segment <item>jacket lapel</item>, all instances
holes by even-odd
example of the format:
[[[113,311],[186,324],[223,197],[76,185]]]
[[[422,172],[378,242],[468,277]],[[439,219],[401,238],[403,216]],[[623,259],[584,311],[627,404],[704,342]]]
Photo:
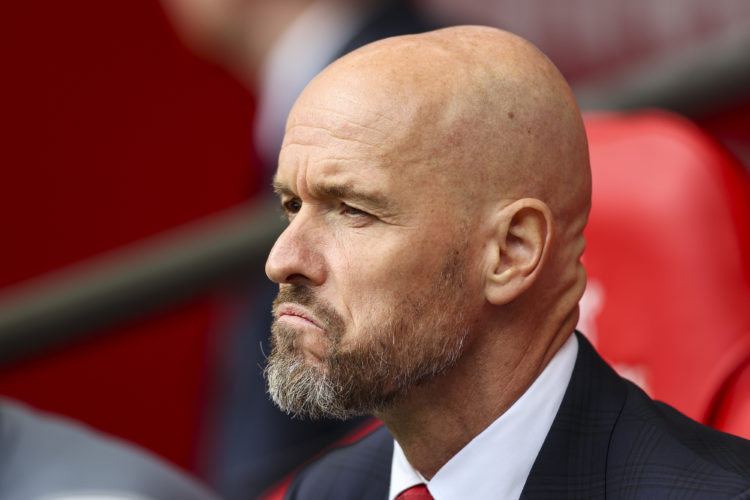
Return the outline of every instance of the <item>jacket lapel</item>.
[[[600,358],[591,345],[580,333],[576,332],[579,344],[579,349],[574,371],[557,415],[533,466],[521,496],[526,499],[604,498],[606,483],[606,462],[610,437],[617,419],[624,405],[626,394],[626,385],[618,375]]]

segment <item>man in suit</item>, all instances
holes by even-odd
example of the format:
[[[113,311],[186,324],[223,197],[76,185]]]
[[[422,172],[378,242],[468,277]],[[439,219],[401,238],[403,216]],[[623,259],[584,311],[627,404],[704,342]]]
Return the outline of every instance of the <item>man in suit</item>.
[[[285,496],[299,498],[450,498],[750,498],[750,443],[700,426],[618,377],[575,329],[586,278],[580,259],[585,247],[583,232],[590,207],[591,181],[586,139],[581,117],[569,87],[552,63],[527,41],[506,32],[486,27],[460,27],[378,41],[335,61],[306,88],[290,113],[274,184],[290,222],[269,255],[265,272],[280,288],[274,304],[273,347],[266,370],[268,391],[279,408],[298,416],[347,418],[371,412],[386,425],[353,445],[327,453],[295,476]]]

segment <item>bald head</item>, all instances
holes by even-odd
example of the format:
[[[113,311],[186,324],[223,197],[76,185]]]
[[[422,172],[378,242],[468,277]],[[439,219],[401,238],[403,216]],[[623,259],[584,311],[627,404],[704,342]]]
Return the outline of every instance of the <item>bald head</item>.
[[[421,34],[390,38],[370,44],[336,61],[311,83],[297,102],[288,123],[290,129],[317,109],[336,108],[348,113],[357,108],[358,123],[340,123],[342,134],[353,133],[359,140],[382,144],[382,154],[398,158],[393,167],[405,170],[404,175],[411,176],[407,169],[428,167],[431,175],[440,171],[439,179],[446,179],[446,185],[460,188],[460,196],[477,200],[500,195],[510,198],[532,196],[548,203],[557,216],[567,217],[588,211],[590,184],[586,139],[579,112],[569,87],[554,65],[535,47],[519,37],[497,29],[477,26],[461,26]],[[294,132],[286,138],[294,140]]]

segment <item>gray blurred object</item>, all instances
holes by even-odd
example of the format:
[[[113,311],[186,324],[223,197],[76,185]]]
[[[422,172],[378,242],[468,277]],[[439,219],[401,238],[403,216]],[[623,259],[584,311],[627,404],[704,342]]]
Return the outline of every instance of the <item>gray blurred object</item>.
[[[576,96],[582,109],[633,109],[649,107],[665,108],[687,116],[695,116],[729,104],[734,100],[750,95],[750,23],[745,30],[731,33],[719,38],[693,44],[678,54],[666,56],[656,56],[607,75],[580,83],[575,88]]]
[[[128,319],[132,319],[201,293],[217,285],[239,279],[247,270],[261,268],[273,241],[283,228],[280,213],[269,200],[260,200],[252,205],[244,205],[163,233],[153,238],[114,251],[2,291],[0,295],[0,362],[5,363],[26,355],[71,341]]]
[[[103,434],[71,420],[40,412],[8,399],[0,398],[0,497],[4,500],[78,499],[145,500],[220,500],[217,496],[183,472],[161,460],[150,452]]]
[[[454,22],[488,24],[512,31],[533,42],[553,60],[570,82],[583,109],[620,109],[650,107],[667,108],[689,116],[726,104],[739,97],[750,95],[750,2],[744,0],[630,0],[626,2],[615,0],[529,0],[522,2],[507,0],[422,0],[422,4],[440,18]]]

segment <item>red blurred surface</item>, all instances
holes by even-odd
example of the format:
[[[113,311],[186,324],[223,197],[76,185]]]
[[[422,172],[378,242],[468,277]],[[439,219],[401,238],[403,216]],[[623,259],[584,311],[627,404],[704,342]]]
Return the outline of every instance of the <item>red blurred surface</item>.
[[[584,257],[589,283],[582,305],[583,329],[605,358],[624,375],[641,385],[651,396],[669,403],[696,420],[731,431],[740,430],[729,426],[729,415],[719,421],[712,419],[727,384],[750,360],[750,212],[750,179],[744,170],[717,142],[694,124],[676,115],[658,112],[589,115],[587,122],[594,188],[591,216],[586,230],[587,248]]]
[[[697,123],[729,148],[742,162],[746,170],[750,171],[750,89],[745,94],[739,96],[728,104],[715,108],[696,118]]]
[[[0,27],[2,51],[2,147],[0,153],[0,287],[5,287],[234,205],[252,195],[259,188],[250,143],[253,100],[246,90],[223,70],[192,55],[177,40],[156,0],[45,2],[6,1]],[[123,326],[96,339],[3,369],[0,373],[0,393],[26,400],[35,406],[64,413],[143,444],[186,467],[192,466],[192,445],[204,395],[201,390],[212,303],[206,297],[138,323]]]

